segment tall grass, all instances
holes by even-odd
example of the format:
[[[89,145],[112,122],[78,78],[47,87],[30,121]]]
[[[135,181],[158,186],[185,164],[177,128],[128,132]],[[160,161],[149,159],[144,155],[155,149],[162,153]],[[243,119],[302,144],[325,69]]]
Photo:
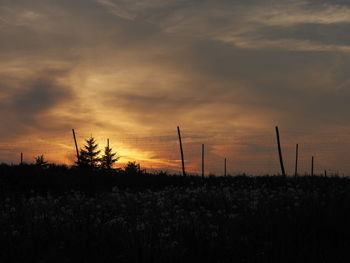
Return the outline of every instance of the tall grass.
[[[184,177],[163,175],[127,175],[120,173],[89,172],[59,167],[38,170],[33,167],[3,167],[0,176],[2,191],[2,197],[0,203],[0,237],[1,247],[0,262],[204,262],[344,262],[349,258],[348,253],[350,234],[350,180],[346,178],[303,177],[287,178],[275,176],[251,177],[247,176],[202,178],[193,176]]]

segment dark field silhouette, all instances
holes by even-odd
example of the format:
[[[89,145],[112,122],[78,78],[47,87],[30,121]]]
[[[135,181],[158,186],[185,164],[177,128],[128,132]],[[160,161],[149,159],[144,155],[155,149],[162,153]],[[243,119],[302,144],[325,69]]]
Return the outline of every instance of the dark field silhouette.
[[[53,165],[42,166],[36,165],[0,166],[0,218],[1,262],[346,262],[349,258],[348,254],[350,233],[350,178],[312,176],[294,177],[270,176],[230,176],[224,177],[174,176],[164,173],[148,174],[138,169],[137,164],[129,164],[129,168],[101,170],[71,168]]]

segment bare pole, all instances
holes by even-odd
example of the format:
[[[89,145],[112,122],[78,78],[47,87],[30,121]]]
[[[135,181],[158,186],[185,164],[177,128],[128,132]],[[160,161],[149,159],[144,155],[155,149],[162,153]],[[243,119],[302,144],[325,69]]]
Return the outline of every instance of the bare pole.
[[[186,176],[185,167],[184,161],[184,157],[182,143],[180,129],[178,125],[177,127],[179,140],[180,148],[181,156],[182,164],[182,168],[183,176]]]
[[[298,174],[298,144],[296,144],[296,152],[295,167],[295,171],[294,175],[297,176]]]
[[[75,131],[76,130],[72,129],[73,136],[75,144],[77,158],[78,164],[80,161],[79,152],[77,143],[76,138]]]
[[[20,165],[23,165],[23,152],[21,152],[20,161]]]
[[[286,176],[284,167],[282,154],[280,142],[280,139],[278,126],[276,126],[275,129],[276,129],[276,133],[278,148],[279,158],[280,162],[281,170],[283,176]]]
[[[327,177],[327,170],[324,170],[324,176]]]
[[[227,171],[226,173],[227,169],[226,171],[226,165],[227,161],[226,163],[227,159],[225,157],[224,162],[224,176],[227,176]]]
[[[204,178],[204,144],[202,144],[202,178]]]
[[[314,156],[312,156],[311,165],[311,176],[314,176]]]
[[[109,150],[109,137],[107,140],[107,147]]]

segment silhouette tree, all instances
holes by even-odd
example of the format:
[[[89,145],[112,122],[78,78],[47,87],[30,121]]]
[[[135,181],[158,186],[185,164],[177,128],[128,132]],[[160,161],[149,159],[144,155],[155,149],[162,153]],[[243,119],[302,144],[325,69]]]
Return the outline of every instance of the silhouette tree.
[[[112,168],[115,162],[119,160],[120,157],[115,157],[116,153],[114,152],[113,154],[112,150],[113,149],[109,147],[109,138],[107,141],[107,145],[105,148],[104,153],[101,159],[101,168],[104,169],[108,169],[108,170]]]
[[[129,161],[127,165],[124,168],[125,174],[130,175],[139,175],[141,173],[140,166],[135,162],[131,162]]]
[[[35,165],[39,166],[44,168],[48,166],[48,162],[45,159],[43,154],[41,155],[40,155],[36,157],[35,158]]]
[[[98,157],[100,153],[100,150],[97,150],[98,146],[98,145],[95,141],[95,139],[91,136],[90,138],[85,140],[86,144],[83,149],[80,149],[79,159],[78,164],[78,166],[88,168],[94,169],[98,168],[100,164],[101,158]]]

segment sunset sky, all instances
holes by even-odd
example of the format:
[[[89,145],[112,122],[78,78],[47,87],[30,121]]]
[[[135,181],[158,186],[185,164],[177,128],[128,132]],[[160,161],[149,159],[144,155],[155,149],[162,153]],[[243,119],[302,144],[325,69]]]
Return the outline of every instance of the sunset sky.
[[[315,172],[322,172],[327,168],[350,176],[350,2],[342,0],[145,0],[0,0],[0,152],[0,162],[19,163],[20,152],[24,152],[25,162],[32,162],[35,156],[42,154],[51,162],[71,164],[76,160],[71,128],[76,129],[79,146],[92,134],[103,149],[108,137],[113,148],[121,157],[118,167],[129,161],[139,161],[142,167],[180,172],[180,159],[176,126],[181,126],[187,170],[199,173],[201,144],[206,144],[206,173],[223,174],[224,157],[228,158],[228,171],[233,174],[243,172],[258,174],[279,172],[274,126],[279,125],[287,174],[293,174],[295,143],[300,145],[300,173],[309,172],[311,156],[315,155]]]

